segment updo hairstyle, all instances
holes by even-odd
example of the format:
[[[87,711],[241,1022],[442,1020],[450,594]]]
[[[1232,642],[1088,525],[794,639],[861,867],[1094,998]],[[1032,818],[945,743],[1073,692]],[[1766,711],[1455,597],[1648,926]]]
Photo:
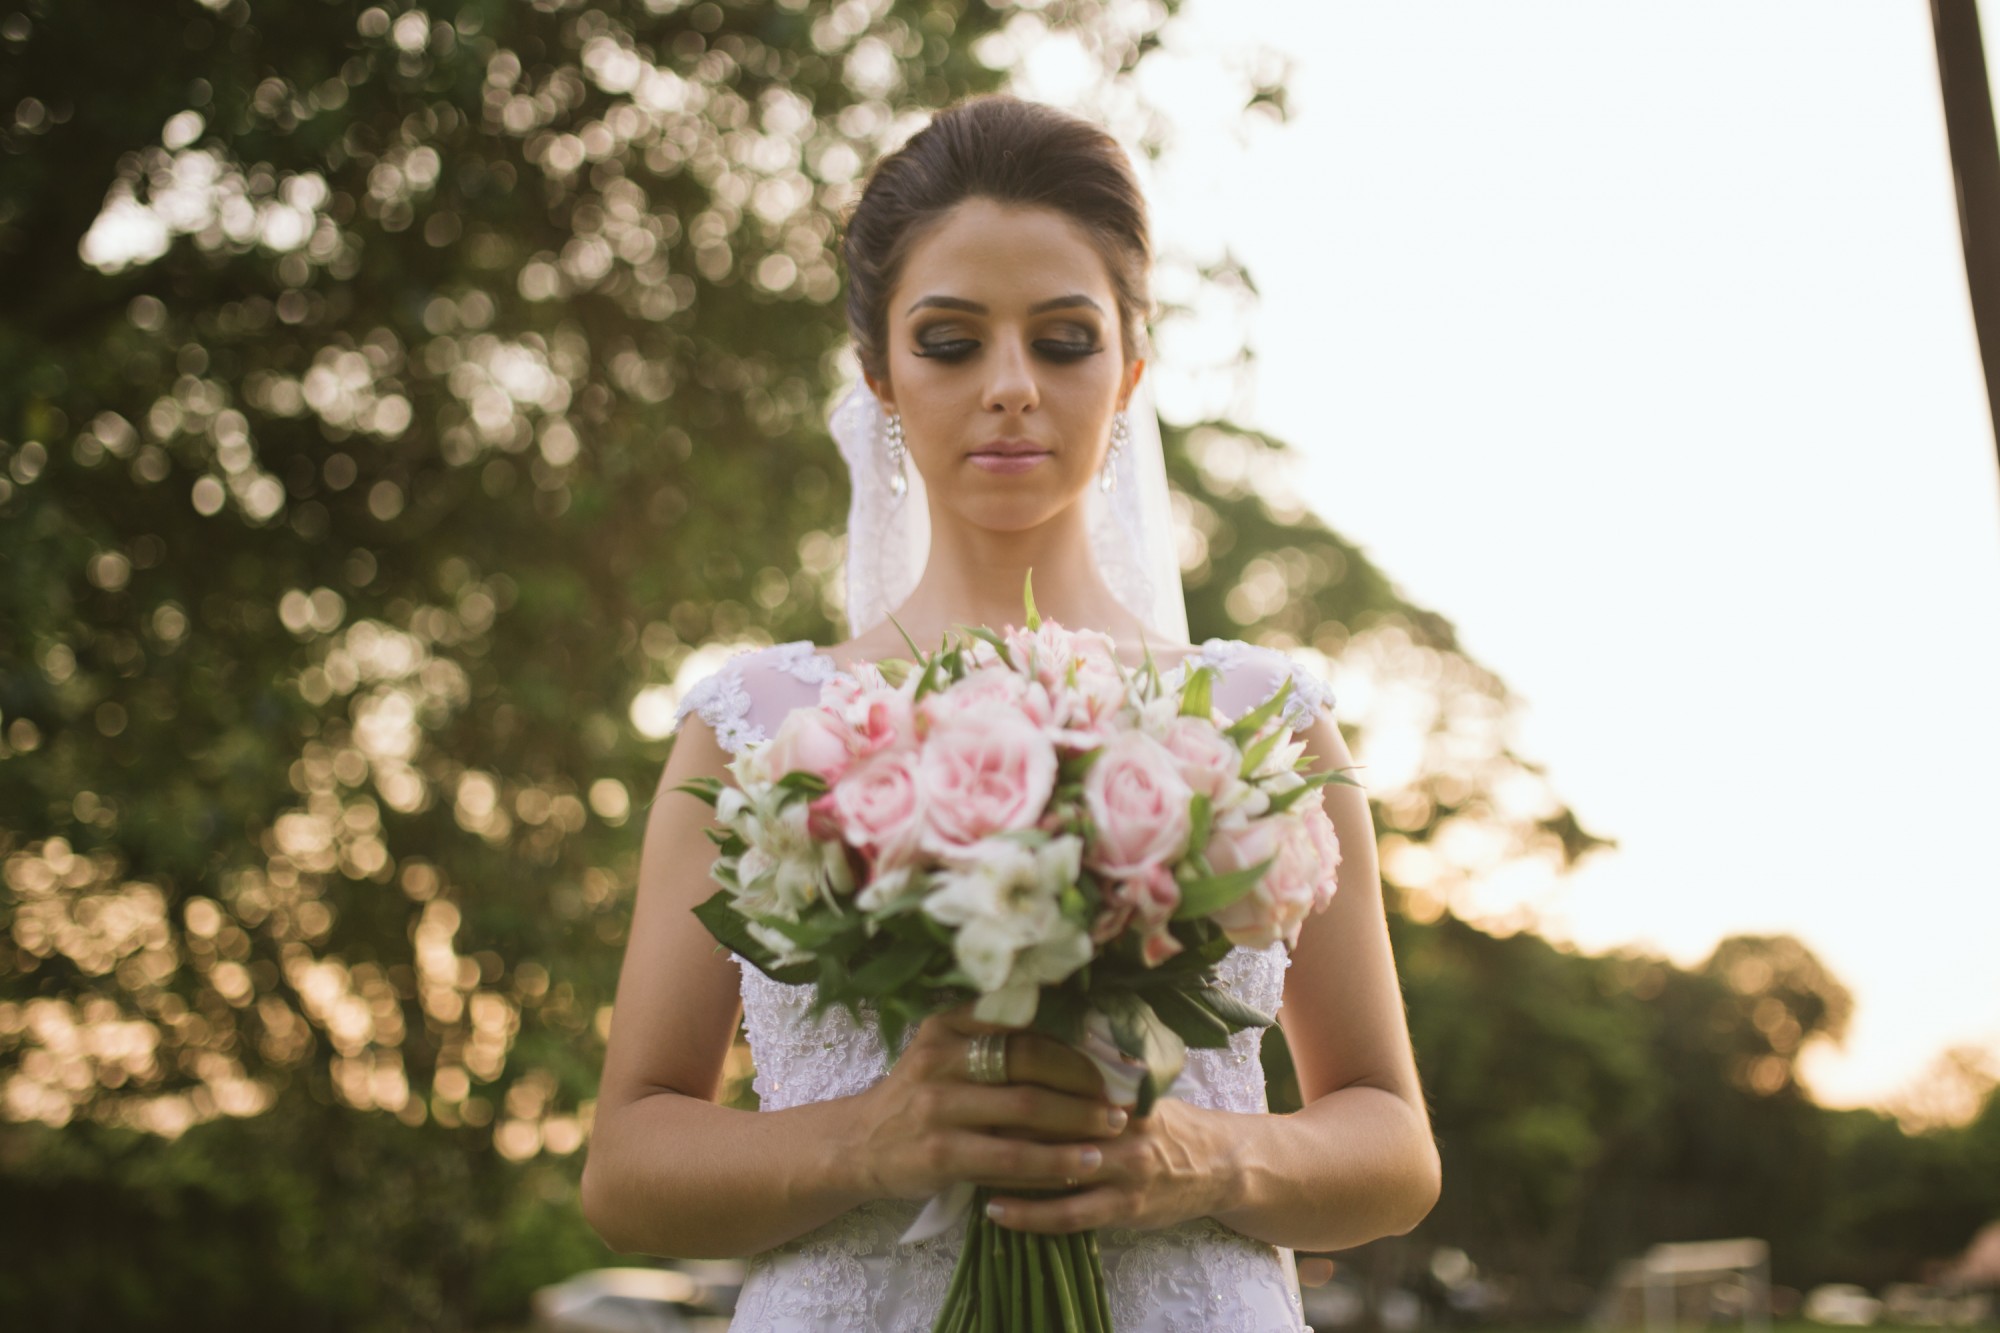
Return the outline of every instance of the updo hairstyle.
[[[966,199],[980,197],[1011,205],[1048,207],[1067,215],[1084,229],[1105,262],[1119,308],[1123,348],[1128,361],[1142,354],[1145,321],[1150,313],[1150,241],[1143,197],[1124,151],[1103,128],[1056,108],[1002,94],[968,98],[938,112],[926,127],[875,165],[847,221],[841,247],[848,278],[846,312],[859,360],[870,375],[887,380],[888,302],[910,248],[929,226]]]

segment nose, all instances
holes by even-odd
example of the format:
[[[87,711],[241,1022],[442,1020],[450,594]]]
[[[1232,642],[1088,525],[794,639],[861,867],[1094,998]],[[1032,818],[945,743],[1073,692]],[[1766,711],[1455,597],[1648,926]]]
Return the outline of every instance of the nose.
[[[990,412],[1028,412],[1038,404],[1039,393],[1028,349],[1020,339],[998,337],[988,361],[989,373],[983,395],[983,405]]]

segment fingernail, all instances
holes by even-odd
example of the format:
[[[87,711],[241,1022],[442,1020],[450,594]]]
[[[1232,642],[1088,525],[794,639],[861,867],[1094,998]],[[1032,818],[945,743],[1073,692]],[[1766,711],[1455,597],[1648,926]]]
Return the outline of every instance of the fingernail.
[[[1003,1205],[996,1201],[988,1202],[985,1208],[985,1213],[989,1219],[997,1221],[1002,1219],[1005,1209]]]
[[[1085,1146],[1079,1153],[1079,1158],[1083,1171],[1087,1173],[1095,1171],[1102,1163],[1102,1154],[1100,1150],[1094,1147]]]
[[[1107,1113],[1107,1120],[1111,1131],[1116,1132],[1120,1130],[1128,1123],[1129,1115],[1124,1109],[1114,1107]]]

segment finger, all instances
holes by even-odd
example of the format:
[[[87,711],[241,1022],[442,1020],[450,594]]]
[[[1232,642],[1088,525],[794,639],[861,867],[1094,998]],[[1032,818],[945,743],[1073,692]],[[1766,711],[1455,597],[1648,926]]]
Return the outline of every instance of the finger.
[[[1011,1081],[1036,1083],[1061,1091],[1102,1101],[1107,1099],[1102,1077],[1096,1065],[1080,1052],[1062,1042],[1037,1033],[1018,1033],[1009,1038],[1007,1071]]]
[[[1105,1185],[1054,1198],[1026,1198],[1001,1194],[989,1200],[988,1215],[999,1225],[1013,1230],[1046,1234],[1062,1234],[1113,1226],[1124,1220],[1124,1196],[1115,1186]]]
[[[1045,1144],[1029,1140],[962,1132],[949,1138],[941,1164],[948,1179],[1005,1182],[1008,1188],[1057,1188],[1071,1181],[1086,1181],[1102,1166],[1102,1153],[1095,1145],[1086,1143]]]
[[[1028,1082],[999,1086],[967,1084],[939,1092],[938,1116],[944,1123],[962,1127],[1021,1132],[1043,1140],[1064,1141],[1111,1138],[1121,1132],[1128,1118],[1126,1111],[1097,1100],[1073,1096]]]
[[[931,1019],[950,1032],[967,1037],[984,1033],[1017,1032],[1023,1030],[1018,1026],[1011,1027],[982,1021],[973,1017],[973,1005],[965,1004],[953,1009],[939,1012]]]

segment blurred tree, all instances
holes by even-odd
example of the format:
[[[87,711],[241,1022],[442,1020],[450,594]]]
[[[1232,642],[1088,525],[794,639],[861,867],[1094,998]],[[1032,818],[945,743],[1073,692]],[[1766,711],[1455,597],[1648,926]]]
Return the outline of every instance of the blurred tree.
[[[864,164],[922,108],[998,81],[973,52],[1008,10],[958,4],[463,4],[444,13],[312,3],[270,10],[222,0],[146,7],[122,18],[116,41],[74,6],[12,7],[0,23],[0,128],[1,460],[0,824],[9,942],[0,948],[0,1045],[10,1219],[124,1194],[123,1217],[215,1222],[120,1250],[114,1233],[68,1226],[17,1236],[52,1280],[0,1287],[0,1318],[47,1327],[232,1322],[452,1327],[520,1309],[522,1289],[600,1254],[571,1201],[627,905],[635,804],[658,769],[660,735],[627,720],[634,688],[711,636],[826,634],[827,530],[841,509],[818,413],[841,334],[832,226]]]
[[[1516,1305],[1526,1315],[1575,1315],[1565,1304],[1566,1284],[1578,1274],[1585,1222],[1594,1219],[1607,1183],[1658,1118],[1664,1092],[1649,1056],[1652,1023],[1642,1001],[1633,994],[1633,969],[1658,963],[1576,956],[1524,931],[1501,939],[1448,916],[1434,924],[1404,923],[1396,929],[1414,1040],[1423,1057],[1447,1184],[1439,1206],[1417,1234],[1419,1263],[1433,1244],[1454,1244],[1518,1283]]]
[[[2000,1100],[1990,1068],[1976,1051],[1947,1052],[1898,1117],[1865,1109],[1830,1114],[1832,1210],[1827,1268],[1872,1286],[1926,1277],[1943,1260],[1960,1253],[1980,1227],[2000,1218]]]
[[[1893,1121],[1871,1141],[1853,1145],[1837,1117],[1812,1104],[1797,1082],[1797,1060],[1813,1040],[1839,1040],[1852,1004],[1843,987],[1792,937],[1731,937],[1694,970],[1641,954],[1582,956],[1524,932],[1501,939],[1448,915],[1433,924],[1404,919],[1394,925],[1414,1040],[1421,1053],[1445,1170],[1445,1193],[1433,1215],[1411,1236],[1378,1243],[1362,1264],[1380,1283],[1418,1282],[1434,1246],[1454,1245],[1507,1284],[1510,1315],[1543,1321],[1581,1318],[1614,1265],[1658,1242],[1750,1235],[1770,1241],[1778,1280],[1799,1285],[1846,1278],[1857,1234],[1893,1227],[1895,1206],[1950,1197],[1915,1183],[1889,1200],[1869,1199],[1869,1151],[1903,1163],[1910,1159]],[[1876,1271],[1914,1278],[1920,1257],[1947,1254],[1971,1235],[1961,1210],[1949,1210]],[[1835,1167],[1844,1157],[1856,1163],[1844,1176]]]
[[[1660,1088],[1655,1118],[1629,1144],[1616,1187],[1600,1200],[1583,1262],[1602,1271],[1617,1259],[1658,1241],[1756,1235],[1773,1243],[1773,1274],[1779,1282],[1807,1282],[1824,1256],[1829,1198],[1827,1118],[1798,1085],[1796,1064],[1813,1040],[1839,1041],[1852,1005],[1846,991],[1799,941],[1789,936],[1724,939],[1698,969],[1669,969],[1647,980],[1651,1037],[1645,1055]]]

